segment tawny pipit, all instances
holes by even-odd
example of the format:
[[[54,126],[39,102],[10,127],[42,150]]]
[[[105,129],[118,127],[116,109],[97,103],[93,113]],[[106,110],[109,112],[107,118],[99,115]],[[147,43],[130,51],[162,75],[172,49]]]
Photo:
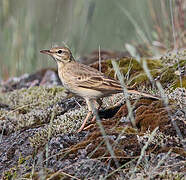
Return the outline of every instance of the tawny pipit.
[[[70,50],[68,48],[64,47],[55,47],[48,50],[42,50],[39,52],[50,55],[56,62],[58,67],[58,74],[63,84],[63,86],[71,92],[79,96],[84,98],[88,106],[89,111],[82,125],[78,131],[78,132],[82,131],[85,125],[87,120],[89,119],[92,114],[92,104],[96,102],[101,106],[102,102],[100,98],[111,95],[112,94],[118,93],[123,91],[119,82],[114,79],[112,79],[108,77],[99,71],[93,68],[75,61]],[[157,98],[153,96],[148,94],[139,92],[130,88],[126,88],[128,89],[128,93],[137,94],[147,97],[152,98]]]

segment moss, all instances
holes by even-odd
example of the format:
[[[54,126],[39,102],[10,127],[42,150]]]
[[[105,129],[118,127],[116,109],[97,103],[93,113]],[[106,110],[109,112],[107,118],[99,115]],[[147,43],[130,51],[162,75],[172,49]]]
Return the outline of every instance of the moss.
[[[113,68],[112,61],[111,59],[104,61],[106,62],[105,65],[109,68]]]
[[[141,59],[139,63],[137,60],[136,60],[132,58],[123,58],[116,61],[118,64],[120,71],[124,74],[128,73],[129,69],[131,75],[137,72],[139,72],[137,73],[143,72],[143,62],[146,61],[147,63],[148,68],[151,70],[159,69],[163,67],[163,63],[162,65],[161,60],[144,59]],[[107,61],[106,65],[108,66],[107,70],[108,71],[103,73],[106,73],[108,75],[112,77],[114,77],[114,73],[115,75],[113,68],[111,61],[112,60],[107,60],[106,63]]]
[[[142,67],[141,67],[139,62],[137,60],[130,58],[123,58],[125,59],[120,59],[118,63],[118,64],[120,68],[121,69],[123,70],[121,71],[127,73],[130,67],[132,67],[131,71],[132,69],[132,72],[130,73],[137,71],[141,71],[142,69]]]
[[[51,169],[45,168],[43,166],[42,171],[42,175],[41,172],[35,171],[37,172],[30,172],[25,174],[20,177],[24,179],[28,179],[39,180],[45,178],[49,180],[51,178],[54,173]]]
[[[179,67],[177,66],[181,67],[185,67],[186,65],[186,56],[184,60],[181,60],[173,65],[173,69],[174,67],[175,69]]]
[[[136,73],[135,75],[131,76],[130,81],[129,79],[129,84],[131,85],[135,84],[137,86],[146,84],[145,85],[151,84],[148,77],[146,73],[142,72],[143,73]],[[158,76],[159,72],[159,70],[153,70],[149,72],[151,73],[151,75],[154,79]]]
[[[132,58],[124,58],[120,59],[118,63],[120,68],[125,67],[127,67],[129,70],[130,65],[134,71],[139,71],[143,70],[143,65],[144,61],[146,61],[147,65],[149,69],[153,69],[162,68],[163,66],[162,62],[160,61],[162,60],[155,59],[157,60],[153,59],[149,59],[141,58],[139,62],[136,59]]]
[[[15,167],[14,167],[12,168],[11,168],[8,170],[4,172],[2,179],[8,180],[12,179],[16,179],[17,177],[17,172]]]
[[[175,89],[181,87],[186,88],[186,76],[185,76],[181,78],[181,82],[180,83],[180,78],[177,78],[172,85],[173,89]]]
[[[130,126],[122,127],[123,126],[119,127],[116,127],[115,130],[117,133],[121,133],[132,134],[137,134],[137,129],[134,128]]]
[[[160,127],[158,128],[162,129],[163,125],[167,123],[169,121],[167,109],[163,106],[163,102],[161,101],[155,101],[157,102],[153,102],[148,105],[147,104],[145,105],[140,106],[136,109],[136,122],[137,126],[141,129],[141,132],[144,132],[148,130],[149,128],[151,131],[153,130],[157,127]]]
[[[180,78],[180,76],[175,73],[177,71],[178,67],[178,63],[176,63],[171,66],[169,66],[162,71],[160,77],[160,82],[163,84],[169,84],[169,87],[173,87],[173,89],[178,88],[176,87],[181,87]],[[182,83],[182,87],[185,87],[186,89],[186,76],[183,75],[181,78]],[[186,61],[180,61],[179,64],[180,69],[184,68],[186,65]]]
[[[147,65],[149,71],[150,71],[151,75],[154,80],[159,80],[161,84],[162,84],[164,88],[168,87],[172,87],[175,88],[180,87],[179,78],[180,77],[174,73],[178,70],[178,61],[180,69],[183,69],[186,65],[186,54],[185,50],[179,50],[181,51],[170,52],[166,54],[159,58],[153,59],[142,58],[138,61],[135,59],[130,57],[124,58],[117,60],[116,61],[119,67],[120,73],[121,71],[125,78],[126,76],[126,84],[131,85],[135,84],[135,87],[137,87],[145,85],[151,85],[151,83],[146,73],[143,69],[143,64],[145,60]],[[112,61],[110,59],[102,61],[102,72],[111,77],[117,79],[117,77],[112,65]],[[98,68],[98,63],[93,65],[93,67]],[[185,87],[185,82],[183,82],[183,87]],[[182,75],[184,76],[182,79],[186,76]]]
[[[167,152],[172,148],[172,152],[185,156],[185,152],[178,140],[177,135],[173,126],[170,121],[170,117],[162,101],[155,101],[147,99],[139,99],[138,101],[132,100],[131,103],[134,107],[133,114],[139,129],[132,128],[129,123],[120,121],[128,115],[128,110],[126,104],[123,105],[115,116],[101,121],[106,133],[104,137],[96,123],[92,123],[88,133],[76,144],[70,145],[66,149],[64,148],[57,155],[59,161],[65,160],[66,157],[74,157],[78,160],[79,156],[75,156],[81,153],[80,149],[85,149],[86,153],[86,158],[99,158],[103,162],[108,162],[112,164],[111,156],[104,140],[107,138],[115,155],[119,163],[123,164],[127,162],[131,162],[131,158],[139,157],[141,153],[141,149],[147,141],[151,135],[151,131],[159,125],[159,130],[147,148],[146,154],[149,155]],[[29,138],[31,145],[36,148],[44,147],[51,137],[66,133],[72,132],[73,135],[81,125],[87,113],[86,107],[76,108],[67,108],[67,113],[59,102],[64,102],[60,99],[67,96],[61,87],[48,88],[44,87],[33,87],[31,88],[18,90],[4,94],[0,92],[0,98],[1,102],[8,104],[12,109],[0,108],[0,129],[3,129],[5,123],[5,131],[12,132],[16,130],[38,127],[34,129],[36,133]],[[147,65],[150,69],[151,74],[154,78],[159,77],[160,82],[165,86],[179,86],[179,77],[175,73],[177,66],[175,61],[165,67],[163,60],[147,60]],[[129,82],[135,82],[139,85],[148,84],[149,80],[140,65],[146,59],[141,59],[140,64],[134,58],[124,58],[118,61],[120,69],[123,73],[127,73],[131,63],[131,69],[129,75]],[[28,171],[31,171],[30,164],[28,165],[32,160],[28,161],[20,155],[17,168],[13,168],[5,173],[8,178],[17,178],[19,174],[29,172],[23,177],[39,179],[40,177],[38,171],[32,174]],[[103,99],[103,108],[109,108],[117,104],[125,103],[125,100],[122,94],[117,94]],[[51,172],[44,169],[47,179],[58,179],[64,177],[60,171],[56,173]],[[179,98],[173,94],[176,100],[170,101],[168,106],[169,112],[174,114],[174,110],[178,109],[175,104]],[[108,63],[107,73],[115,76],[112,66],[111,59]],[[184,134],[184,122],[176,124],[180,130],[181,134]],[[184,87],[185,83],[185,76],[182,76],[182,83]],[[181,67],[186,63],[180,61]],[[183,99],[183,94],[179,97]],[[81,133],[76,135],[81,137]],[[21,168],[24,169],[19,173]],[[164,91],[168,94],[168,91]],[[54,155],[52,153],[50,157]],[[166,176],[170,178],[172,176]]]
[[[168,68],[163,72],[162,73],[160,77],[160,81],[162,84],[169,83],[169,84],[173,82],[175,80],[176,76],[174,72],[176,71],[172,68]]]
[[[142,67],[143,64],[145,60],[147,64],[147,66],[150,70],[163,68],[164,66],[161,60],[159,59],[147,59],[141,58],[140,61]]]
[[[135,134],[128,134],[124,133],[122,136],[114,130],[110,130],[109,128],[105,128],[105,124],[104,127],[106,132],[106,136],[105,136],[109,142],[114,153],[117,159],[121,162],[129,155],[129,152],[133,152],[134,155],[139,155],[140,151],[140,147],[138,146],[137,137]],[[68,150],[68,155],[72,154],[77,153],[79,149],[83,149],[85,148],[87,153],[90,158],[101,158],[103,162],[104,161],[107,161],[110,157],[111,156],[108,150],[102,134],[98,129],[100,128],[96,129],[94,129],[91,134],[90,134],[82,141],[75,145],[71,146]],[[114,141],[113,137],[117,138],[119,136],[121,137],[116,141]],[[67,155],[67,151],[65,151],[66,156]],[[60,155],[64,156],[63,153]]]
[[[23,164],[26,160],[27,159],[23,158],[21,154],[20,154],[18,162],[18,166],[19,165]]]

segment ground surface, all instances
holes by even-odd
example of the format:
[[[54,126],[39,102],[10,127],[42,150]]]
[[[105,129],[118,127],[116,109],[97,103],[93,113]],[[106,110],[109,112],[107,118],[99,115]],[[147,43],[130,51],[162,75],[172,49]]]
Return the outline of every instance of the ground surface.
[[[111,179],[119,179],[122,177],[134,179],[138,178],[175,179],[184,179],[186,168],[186,123],[185,119],[186,95],[186,78],[185,69],[186,51],[182,49],[179,53],[173,52],[159,58],[151,59],[143,59],[139,62],[132,58],[122,58],[116,61],[128,84],[139,90],[143,90],[154,95],[159,95],[164,93],[167,97],[157,100],[133,96],[129,97],[131,109],[127,107],[126,101],[122,93],[111,96],[103,99],[103,104],[102,108],[99,112],[99,116],[101,120],[101,126],[95,122],[88,122],[84,131],[77,133],[77,129],[80,127],[87,112],[87,108],[85,102],[81,98],[75,97],[64,90],[60,83],[56,70],[50,69],[45,69],[30,75],[24,75],[18,78],[12,78],[5,82],[1,82],[0,91],[0,177],[4,179],[32,178],[37,179],[45,178],[52,179],[85,179],[83,178],[94,179],[104,178]],[[107,60],[102,60],[102,71],[109,76],[116,78],[111,61],[107,55]],[[152,85],[142,67],[144,62],[147,64],[149,72],[155,80]],[[162,89],[156,88],[157,81],[161,83]],[[91,66],[99,69],[97,61]],[[132,120],[136,127],[130,125]]]

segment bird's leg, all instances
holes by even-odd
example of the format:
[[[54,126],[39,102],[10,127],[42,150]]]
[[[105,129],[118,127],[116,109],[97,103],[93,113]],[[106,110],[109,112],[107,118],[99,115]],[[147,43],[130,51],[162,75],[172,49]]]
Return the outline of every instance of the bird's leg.
[[[83,122],[83,123],[77,132],[81,132],[84,128],[87,121],[90,117],[92,114],[92,110],[91,101],[89,99],[85,99],[88,106],[88,108],[89,112],[88,112],[86,117]]]
[[[97,113],[101,107],[102,103],[103,102],[99,99],[95,100],[94,101],[95,105],[97,101],[98,104]],[[96,120],[96,116],[94,114],[94,116],[91,120],[91,122],[94,122]]]
[[[86,117],[83,122],[83,123],[77,132],[81,132],[84,128],[87,121],[90,117],[92,114],[92,113],[93,112],[89,111]]]

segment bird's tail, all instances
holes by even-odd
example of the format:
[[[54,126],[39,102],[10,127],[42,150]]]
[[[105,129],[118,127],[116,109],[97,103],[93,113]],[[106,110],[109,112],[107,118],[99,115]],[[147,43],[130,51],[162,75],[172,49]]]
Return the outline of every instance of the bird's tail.
[[[161,99],[160,98],[146,93],[141,92],[134,90],[128,90],[128,93],[132,94],[136,94],[141,96],[151,98],[157,100]]]

